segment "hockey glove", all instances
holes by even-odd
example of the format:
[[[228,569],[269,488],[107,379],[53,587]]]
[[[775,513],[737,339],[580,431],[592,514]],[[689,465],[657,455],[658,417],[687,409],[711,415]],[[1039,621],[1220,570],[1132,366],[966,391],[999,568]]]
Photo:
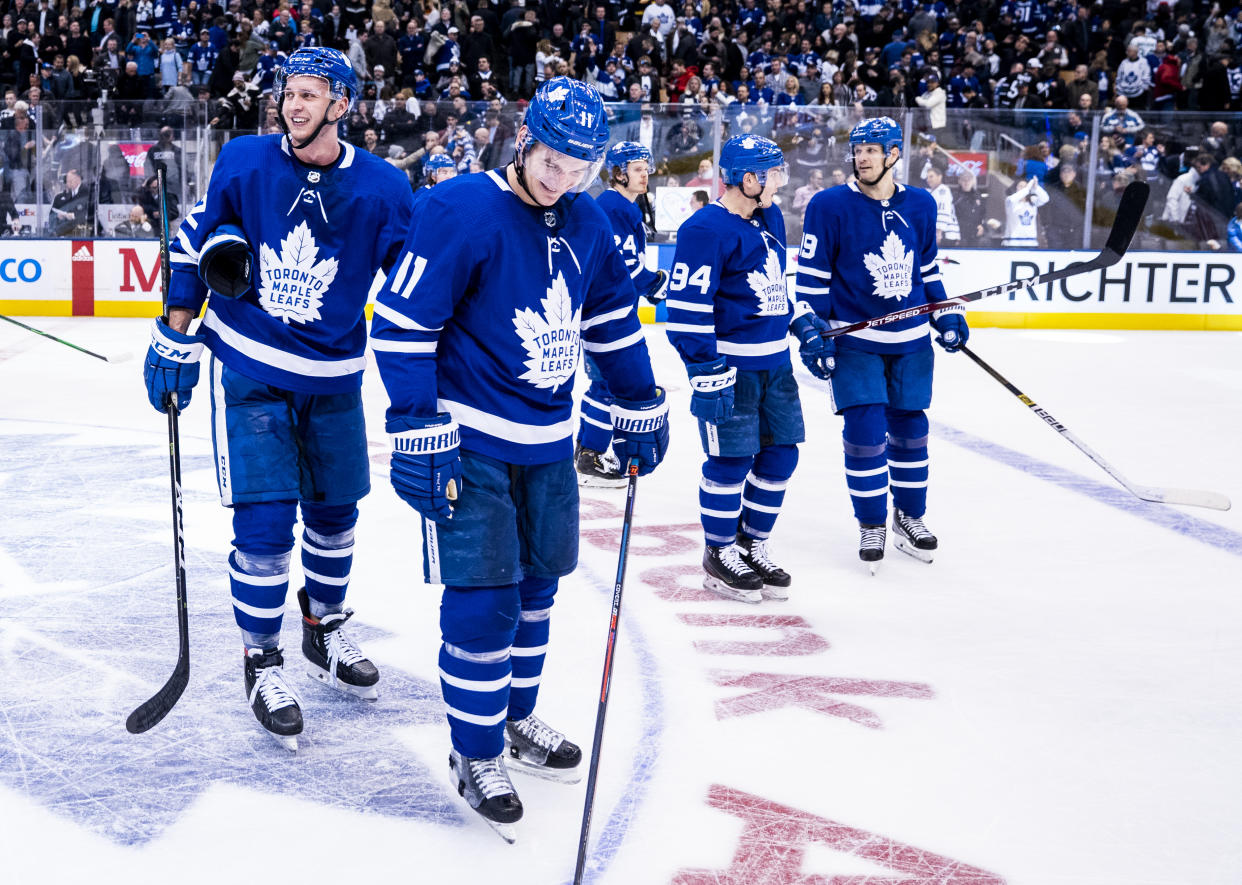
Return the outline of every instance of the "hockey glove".
[[[668,275],[666,271],[662,270],[656,270],[656,277],[651,286],[644,296],[652,305],[656,305],[665,300]]]
[[[183,410],[189,405],[192,391],[199,378],[199,362],[206,338],[200,334],[191,335],[179,332],[169,327],[163,317],[155,319],[152,330],[152,339],[144,366],[144,377],[149,400],[157,411],[166,412],[170,405],[170,394],[176,394],[178,410]]]
[[[616,400],[611,407],[614,434],[613,451],[625,471],[630,459],[639,459],[638,469],[639,475],[650,474],[661,461],[668,447],[669,434],[667,420],[667,407],[664,390],[657,387],[657,397],[647,401],[634,401]]]
[[[448,413],[440,413],[433,418],[406,417],[389,420],[385,428],[392,438],[391,481],[397,494],[425,518],[437,523],[451,520],[453,513],[452,502],[456,500],[462,485],[462,467],[459,450],[459,428]]]
[[[822,337],[828,330],[828,325],[813,312],[805,312],[796,317],[790,324],[790,331],[800,340],[799,354],[805,366],[813,376],[822,380],[828,380],[835,370],[835,355],[836,347],[834,339]]]
[[[252,263],[250,247],[240,227],[226,223],[213,231],[204,244],[199,256],[198,273],[201,280],[212,292],[227,298],[238,298],[251,288]]]
[[[722,356],[712,362],[686,365],[692,392],[690,407],[691,412],[696,418],[711,424],[718,424],[731,418],[734,410],[736,368],[726,367],[726,361]]]
[[[956,352],[961,346],[966,344],[969,338],[969,330],[965,317],[965,306],[957,305],[934,313],[930,321],[932,326],[939,333],[935,340],[948,353]]]

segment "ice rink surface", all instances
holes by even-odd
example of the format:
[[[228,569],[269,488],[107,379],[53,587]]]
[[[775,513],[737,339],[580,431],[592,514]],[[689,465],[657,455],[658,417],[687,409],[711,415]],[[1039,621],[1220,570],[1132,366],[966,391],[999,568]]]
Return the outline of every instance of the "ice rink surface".
[[[647,327],[658,378],[669,388],[674,439],[666,464],[640,484],[587,881],[630,885],[948,883],[1035,885],[1236,885],[1242,881],[1242,567],[1242,337],[1234,333],[974,331],[974,349],[1134,482],[1219,490],[1240,504],[1230,513],[1140,503],[963,356],[937,356],[928,523],[942,541],[936,563],[927,566],[892,549],[874,578],[860,564],[841,461],[840,420],[800,368],[808,435],[773,545],[795,579],[791,600],[748,607],[699,590],[698,468],[701,457],[682,368],[658,327]],[[376,883],[568,883],[572,875],[585,789],[514,776],[527,811],[514,846],[504,844],[448,789],[447,736],[436,679],[438,592],[422,584],[417,518],[388,485],[383,390],[373,369],[364,384],[374,468],[372,494],[363,502],[350,597],[355,635],[383,673],[378,703],[351,702],[300,676],[307,727],[295,757],[262,734],[246,706],[225,570],[231,527],[214,489],[206,393],[201,386],[181,423],[192,662],[190,687],[169,718],[146,735],[129,736],[123,719],[169,675],[177,655],[166,422],[147,405],[140,374],[149,320],[30,318],[29,323],[92,350],[135,355],[112,366],[0,322],[0,881],[22,884],[240,881]],[[539,712],[590,751],[625,493],[584,492],[581,568],[561,585]],[[289,667],[300,668],[298,617],[291,593],[284,633]]]

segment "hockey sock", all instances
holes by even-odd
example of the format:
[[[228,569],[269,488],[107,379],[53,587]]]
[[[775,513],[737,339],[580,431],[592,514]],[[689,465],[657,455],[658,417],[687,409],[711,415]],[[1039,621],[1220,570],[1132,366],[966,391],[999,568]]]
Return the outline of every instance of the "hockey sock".
[[[522,719],[534,712],[550,634],[550,612],[558,581],[554,579],[526,577],[519,585],[522,608],[512,649],[512,684],[509,701],[508,719]]]
[[[354,504],[327,506],[303,502],[302,506],[305,525],[301,547],[301,561],[311,613],[317,618],[342,610],[351,570],[357,509]]]
[[[863,525],[881,525],[885,523],[887,515],[888,467],[886,452],[884,406],[877,404],[844,408],[843,442],[846,476],[855,518]]]
[[[707,546],[725,546],[735,542],[742,507],[742,495],[746,477],[752,465],[753,457],[728,457],[709,455],[703,466],[699,497],[701,518]]]
[[[753,538],[764,539],[769,537],[781,508],[786,488],[798,461],[798,449],[794,444],[764,447],[755,457],[751,472],[747,475],[742,499],[741,532]]]
[[[236,622],[243,632],[244,642],[247,648],[273,648],[278,646],[285,600],[288,587],[289,552],[274,555],[250,554],[235,549],[229,556],[231,594]]]
[[[602,379],[591,358],[587,357],[585,361],[587,373],[592,382],[580,402],[580,426],[577,441],[583,448],[598,452],[607,452],[611,444],[613,429],[611,415],[611,409],[614,399],[607,385]]]
[[[502,754],[504,747],[504,723],[508,713],[512,669],[510,651],[518,624],[520,601],[517,584],[494,587],[465,587],[445,586],[441,606],[442,647],[439,656],[439,674],[454,749],[467,758],[492,758]]]
[[[887,459],[891,477],[892,494],[894,506],[909,516],[919,518],[925,514],[928,479],[928,453],[927,449],[929,422],[924,411],[908,411],[888,409]]]

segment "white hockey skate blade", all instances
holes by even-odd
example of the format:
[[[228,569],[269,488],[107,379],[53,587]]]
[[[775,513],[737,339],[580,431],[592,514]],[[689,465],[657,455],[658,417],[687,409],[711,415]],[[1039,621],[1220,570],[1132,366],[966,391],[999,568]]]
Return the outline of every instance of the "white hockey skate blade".
[[[582,778],[581,765],[570,769],[556,769],[526,761],[512,755],[506,745],[506,765],[509,770],[552,782],[572,785],[580,782]]]
[[[878,572],[879,567],[883,560],[875,560],[877,561],[866,562],[865,565],[867,565],[869,569],[869,574],[874,577]]]
[[[704,588],[724,598],[751,604],[759,604],[763,599],[762,590],[747,590],[731,587],[724,582],[710,575],[704,575]]]
[[[306,675],[313,680],[342,693],[364,700],[373,702],[378,700],[378,693],[377,686],[351,686],[339,680],[334,680],[329,673],[308,662],[305,669]]]
[[[295,735],[281,735],[263,729],[265,733],[275,741],[279,746],[292,753],[297,753],[298,749],[298,737]]]
[[[760,591],[762,599],[773,601],[789,601],[789,588],[772,585],[765,583]]]
[[[508,844],[514,844],[517,839],[517,832],[516,825],[511,823],[500,823],[489,820],[481,815],[478,816],[490,827]]]
[[[894,533],[893,543],[897,549],[906,554],[919,561],[929,564],[933,562],[935,550],[923,550],[918,548],[904,538],[899,533]]]
[[[628,480],[624,477],[610,478],[597,477],[580,473],[578,475],[578,485],[582,488],[623,488],[628,484]]]

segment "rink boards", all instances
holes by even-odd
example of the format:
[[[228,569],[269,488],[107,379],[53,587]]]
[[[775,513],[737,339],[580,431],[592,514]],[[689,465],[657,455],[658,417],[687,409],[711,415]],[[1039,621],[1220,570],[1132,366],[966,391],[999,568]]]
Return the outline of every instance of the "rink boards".
[[[1242,253],[1132,252],[1114,267],[970,305],[970,323],[977,327],[1097,329],[1242,330]],[[144,317],[157,315],[160,307],[160,251],[156,240],[50,240],[0,239],[0,313],[13,316],[71,316]],[[1090,253],[1041,250],[945,250],[940,253],[942,276],[950,296],[1038,274],[1086,259]],[[648,266],[670,269],[675,245],[661,244],[648,246]],[[663,321],[666,311],[640,302],[639,317],[646,323]],[[790,268],[796,267],[796,249],[790,249]]]

